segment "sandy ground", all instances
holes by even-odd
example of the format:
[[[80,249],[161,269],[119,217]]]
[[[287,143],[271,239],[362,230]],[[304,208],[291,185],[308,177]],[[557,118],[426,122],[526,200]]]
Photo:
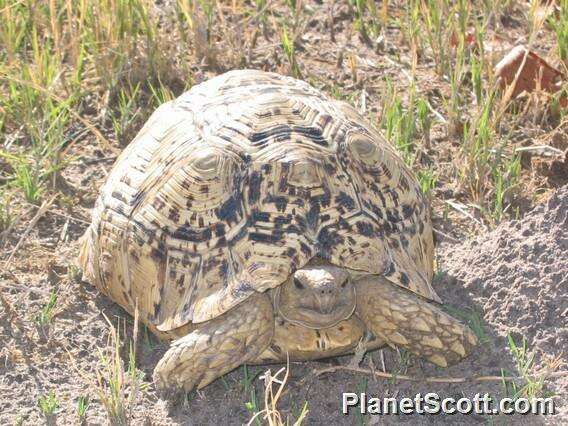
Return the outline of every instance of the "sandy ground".
[[[341,392],[366,392],[375,396],[413,396],[419,392],[437,392],[442,396],[472,396],[476,393],[490,393],[496,400],[508,395],[502,382],[427,383],[425,377],[499,376],[503,370],[509,375],[519,375],[505,337],[510,331],[516,339],[525,335],[529,348],[536,349],[535,371],[545,368],[551,357],[559,358],[566,370],[567,353],[566,304],[566,265],[568,187],[564,187],[546,203],[539,206],[522,220],[505,223],[492,232],[460,245],[442,244],[439,248],[439,272],[434,285],[452,312],[472,320],[471,312],[477,312],[482,324],[482,343],[469,358],[453,367],[441,369],[414,357],[388,349],[368,353],[359,367],[411,376],[419,381],[415,382],[393,379],[375,379],[372,375],[341,371],[318,375],[314,374],[325,368],[349,365],[350,356],[320,362],[292,363],[286,393],[280,401],[281,412],[292,419],[297,417],[305,401],[309,404],[308,424],[371,424],[378,419],[360,417],[355,412],[346,417],[340,413]],[[38,397],[54,389],[60,403],[57,413],[58,424],[77,423],[76,400],[81,394],[90,396],[91,404],[88,410],[88,424],[105,424],[105,415],[93,389],[96,369],[101,370],[99,348],[106,348],[109,327],[103,314],[114,324],[124,324],[128,335],[132,335],[132,318],[87,284],[59,277],[60,267],[74,250],[61,250],[59,261],[51,264],[52,272],[44,281],[29,281],[27,297],[15,290],[4,293],[20,313],[37,314],[37,299],[46,299],[45,289],[59,281],[59,298],[66,303],[59,309],[47,336],[44,331],[19,322],[20,314],[3,311],[0,315],[0,336],[3,343],[0,371],[0,424],[17,423],[19,419],[25,424],[40,424],[43,419],[37,407]],[[259,378],[245,380],[264,372],[268,367],[243,367],[200,391],[169,402],[159,399],[151,385],[141,395],[133,409],[134,424],[242,424],[251,417],[244,403],[251,401],[251,391],[255,388],[258,404],[262,407],[263,383]],[[555,394],[559,414],[552,417],[499,417],[499,422],[519,424],[561,424],[566,418],[567,377],[546,381],[545,390]],[[138,368],[145,373],[146,383],[156,362],[168,347],[141,330],[138,348]],[[379,419],[387,424],[404,423],[434,424],[485,423],[490,420],[482,416],[441,415],[437,416],[394,416]],[[273,373],[282,366],[268,366]]]
[[[518,344],[525,337],[529,346],[535,353],[535,366],[544,370],[555,361],[566,370],[568,365],[568,186],[563,186],[547,202],[537,207],[521,220],[504,223],[491,232],[457,247],[449,247],[442,251],[441,257],[446,259],[443,271],[457,280],[456,285],[463,288],[473,307],[479,309],[488,326],[499,336],[504,337],[510,334]],[[551,382],[549,387],[559,395],[559,411],[567,414],[568,376]]]

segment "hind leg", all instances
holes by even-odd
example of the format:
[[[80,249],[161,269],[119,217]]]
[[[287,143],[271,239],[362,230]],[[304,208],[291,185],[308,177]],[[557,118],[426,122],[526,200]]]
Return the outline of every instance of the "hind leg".
[[[383,338],[387,343],[403,348],[440,366],[445,367],[458,361],[469,354],[477,343],[477,339],[469,328],[440,309],[434,304],[409,291],[399,287],[391,283],[383,277],[366,277],[356,283],[357,295],[357,312],[370,331],[377,336]]]
[[[197,388],[201,388],[223,375],[255,358],[268,347],[273,335],[274,329],[273,309],[270,300],[266,294],[258,294],[251,297],[246,301],[217,318],[197,325],[190,333],[173,342],[170,348],[156,366],[154,372],[154,380],[158,388],[162,389],[175,388],[182,388],[187,391]]]

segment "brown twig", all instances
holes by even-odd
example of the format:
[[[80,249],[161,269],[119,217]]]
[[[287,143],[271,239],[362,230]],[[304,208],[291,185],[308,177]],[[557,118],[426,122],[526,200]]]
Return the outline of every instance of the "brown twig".
[[[49,213],[69,220],[88,225],[92,224],[89,220],[70,215],[53,210],[49,212]],[[24,204],[33,208],[41,208],[37,206],[29,203],[24,203]]]
[[[513,376],[475,376],[453,377],[426,377],[422,378],[405,375],[401,375],[372,370],[363,368],[346,366],[335,366],[324,369],[313,371],[313,377],[317,377],[321,375],[338,371],[346,371],[371,375],[382,378],[418,382],[441,383],[454,383],[477,382],[500,381],[505,381],[509,382],[525,380],[521,377]],[[547,375],[548,378],[568,377],[568,370],[564,371],[552,372]]]
[[[487,226],[477,219],[471,214],[464,209],[466,206],[453,200],[454,199],[449,199],[451,200],[444,200],[444,202],[453,208],[464,216],[470,219],[479,225],[486,230]]]
[[[434,233],[454,243],[458,243],[461,241],[457,239],[435,228],[433,228]]]
[[[57,198],[58,194],[55,194],[52,198],[47,201],[44,201],[34,216],[31,220],[15,247],[10,254],[8,258],[5,262],[4,267],[7,271],[9,265],[15,254],[19,249],[28,235],[35,226],[39,220],[45,213]]]

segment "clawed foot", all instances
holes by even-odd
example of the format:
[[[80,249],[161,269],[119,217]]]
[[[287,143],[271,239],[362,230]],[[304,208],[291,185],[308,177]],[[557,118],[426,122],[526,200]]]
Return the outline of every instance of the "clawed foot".
[[[461,322],[447,314],[434,304],[402,288],[398,287],[380,277],[360,283],[361,288],[358,294],[365,295],[358,298],[358,311],[369,330],[386,341],[390,345],[403,348],[441,367],[445,367],[458,362],[469,354],[477,343],[477,339],[471,330]]]
[[[267,296],[262,293],[252,297],[223,316],[200,324],[188,334],[173,342],[155,368],[153,378],[157,388],[169,395],[172,389],[182,389],[186,392],[202,388],[218,378],[250,360],[255,358],[268,347],[274,331],[272,304]]]

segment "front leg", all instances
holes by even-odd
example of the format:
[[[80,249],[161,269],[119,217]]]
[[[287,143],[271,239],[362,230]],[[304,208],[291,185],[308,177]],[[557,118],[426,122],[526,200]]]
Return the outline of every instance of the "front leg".
[[[225,374],[255,358],[267,348],[273,336],[274,330],[274,321],[272,304],[267,294],[255,294],[244,302],[220,316],[209,321],[195,325],[194,329],[188,334],[173,342],[170,348],[159,362],[155,368],[153,377],[157,387],[162,389],[173,388],[182,388],[188,392],[195,388],[200,389]]]
[[[457,362],[462,358],[468,355],[477,343],[477,339],[470,329],[462,323],[449,315],[427,300],[403,288],[397,286],[383,277],[366,277],[356,282],[357,296],[357,312],[370,331],[376,336],[382,338],[388,343],[405,349],[440,366],[444,367]]]

